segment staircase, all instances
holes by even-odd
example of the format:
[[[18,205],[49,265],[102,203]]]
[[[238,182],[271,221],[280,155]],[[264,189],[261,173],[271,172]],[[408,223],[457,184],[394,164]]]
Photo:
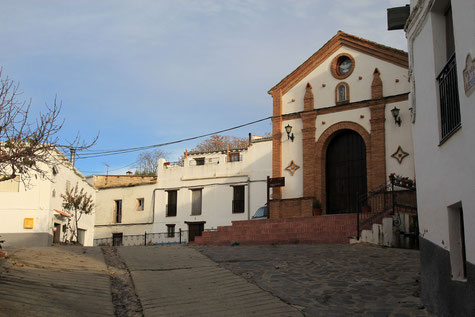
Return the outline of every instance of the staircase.
[[[329,215],[300,218],[270,219],[262,220],[233,221],[231,226],[219,226],[216,231],[206,231],[200,236],[195,237],[195,241],[188,243],[194,245],[230,245],[236,241],[241,245],[290,244],[304,243],[308,244],[315,243],[326,243],[345,244],[349,243],[349,237],[355,235],[355,231],[357,219],[357,214],[339,214],[337,215]]]
[[[378,189],[360,197],[359,202],[360,207],[359,209],[357,227],[357,235],[355,239],[351,239],[350,243],[365,242],[389,247],[418,248],[417,204],[415,184],[408,185],[402,184],[395,179],[391,179],[391,181]]]

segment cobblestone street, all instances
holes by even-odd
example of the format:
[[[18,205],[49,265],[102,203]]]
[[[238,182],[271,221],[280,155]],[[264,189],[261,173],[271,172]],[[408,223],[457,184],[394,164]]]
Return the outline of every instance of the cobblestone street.
[[[419,251],[411,250],[382,248],[364,245],[320,245],[242,246],[232,247],[218,247],[208,246],[195,248],[229,270],[249,280],[290,304],[301,309],[308,316],[392,316],[396,317],[413,316],[429,316],[419,299]]]
[[[11,251],[9,259],[0,259],[0,316],[49,316],[53,314],[72,316],[232,316],[368,316],[412,317],[429,316],[419,299],[419,252],[413,250],[391,249],[360,245],[322,245],[300,245],[213,247],[160,246],[107,248],[103,251],[99,248],[66,247],[28,248]]]

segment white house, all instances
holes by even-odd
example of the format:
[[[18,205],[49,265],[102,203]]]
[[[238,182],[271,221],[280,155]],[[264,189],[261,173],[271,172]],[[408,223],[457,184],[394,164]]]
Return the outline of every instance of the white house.
[[[89,182],[93,184],[97,188],[96,201],[95,226],[95,245],[107,244],[130,245],[143,245],[146,232],[152,232],[152,227],[154,220],[154,201],[157,184],[157,177],[126,175],[93,175],[87,177]]]
[[[233,220],[249,220],[258,208],[265,205],[267,201],[267,178],[271,172],[271,138],[255,138],[247,148],[226,150],[213,152],[189,153],[182,164],[172,164],[160,158],[158,170],[159,179],[156,197],[156,212],[153,232],[176,232],[180,230],[188,231],[188,241],[193,241],[195,235],[201,235],[202,230],[215,229],[219,226],[230,225]]]
[[[87,178],[98,188],[94,245],[142,245],[146,242],[150,244],[163,243],[163,244],[185,242],[194,239],[194,235],[200,235],[203,230],[215,229],[219,226],[229,225],[234,220],[248,220],[258,208],[265,205],[267,200],[266,182],[271,170],[271,138],[253,137],[249,147],[220,151],[187,153],[183,162],[177,163],[168,162],[164,159],[158,160],[158,177],[145,177],[129,175],[116,175],[110,176],[94,175]]]
[[[413,147],[411,129],[411,113],[408,103],[409,84],[408,79],[408,58],[406,52],[339,31],[333,38],[269,91],[273,99],[273,116],[272,177],[285,177],[285,186],[273,188],[270,218],[312,217],[312,205],[319,202],[325,214],[338,214],[358,211],[358,197],[384,186],[392,173],[414,179]]]
[[[78,184],[79,189],[83,190],[95,199],[95,189],[88,183],[83,175],[76,169],[72,165],[62,153],[56,151],[57,164],[53,166],[43,166],[44,175],[33,174],[26,186],[21,180],[21,176],[11,181],[0,182],[0,239],[5,241],[3,247],[42,246],[46,246],[72,239],[68,227],[68,220],[73,224],[71,217],[62,207],[63,200],[61,195]],[[78,228],[78,242],[86,246],[93,245],[94,229],[94,214],[81,216]]]
[[[421,297],[426,306],[438,316],[475,316],[475,114],[475,1],[437,0],[418,1],[411,0],[411,13],[405,27],[409,46],[411,89],[410,105],[414,108],[413,131],[415,154],[415,167],[417,178],[417,194],[420,234],[421,266]]]

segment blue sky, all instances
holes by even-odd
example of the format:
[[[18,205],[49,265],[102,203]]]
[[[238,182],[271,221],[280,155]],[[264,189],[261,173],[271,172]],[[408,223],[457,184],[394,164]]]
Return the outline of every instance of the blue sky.
[[[407,4],[405,0],[335,0],[331,1],[283,0],[200,0],[127,0],[29,0],[0,0],[2,9],[0,13],[0,36],[2,40],[0,58],[3,74],[20,83],[24,99],[32,99],[33,112],[39,111],[57,95],[62,102],[62,116],[65,122],[61,135],[61,139],[70,140],[78,133],[86,140],[99,134],[99,141],[92,151],[109,150],[162,143],[212,132],[270,116],[272,111],[272,100],[267,91],[314,53],[339,30],[407,51],[404,31],[386,31],[386,8]],[[105,174],[109,164],[109,174],[123,174],[137,158],[138,153],[77,160],[77,167],[85,174]],[[271,131],[270,120],[236,130],[227,134],[245,137],[251,132],[258,135]],[[184,150],[193,148],[197,141],[160,148],[169,153],[168,160],[176,160]]]

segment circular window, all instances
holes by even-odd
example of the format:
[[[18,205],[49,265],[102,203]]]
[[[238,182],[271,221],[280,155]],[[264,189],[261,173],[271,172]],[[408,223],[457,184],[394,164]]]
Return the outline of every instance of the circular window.
[[[338,79],[342,79],[347,77],[350,76],[354,69],[354,60],[352,56],[348,54],[343,53],[335,57],[332,63],[331,67],[331,71],[333,76]]]

